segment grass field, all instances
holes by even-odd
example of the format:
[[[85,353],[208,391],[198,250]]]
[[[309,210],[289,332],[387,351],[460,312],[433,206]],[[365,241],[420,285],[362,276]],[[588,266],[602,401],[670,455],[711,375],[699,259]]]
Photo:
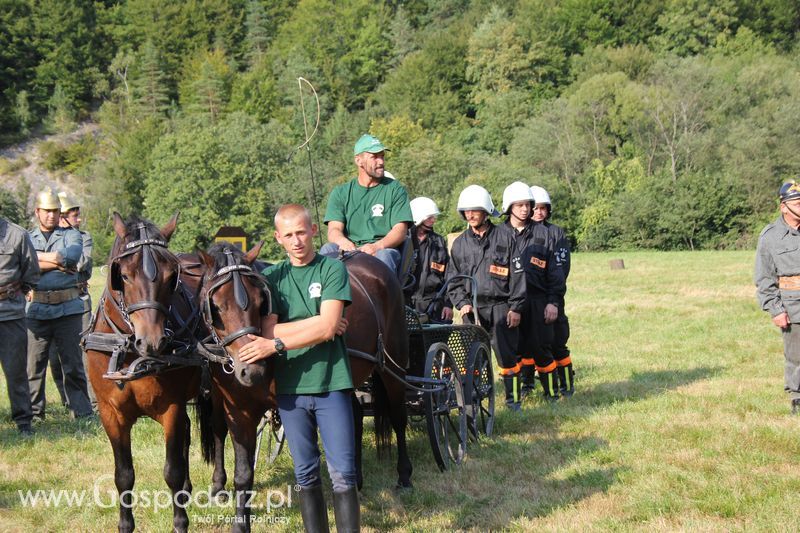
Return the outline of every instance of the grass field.
[[[612,254],[575,254],[566,307],[572,323],[571,347],[576,368],[577,395],[551,406],[536,398],[527,399],[519,416],[498,407],[495,438],[471,445],[463,467],[440,474],[432,458],[424,432],[416,428],[410,434],[415,490],[399,493],[394,490],[394,462],[377,462],[371,439],[365,439],[365,485],[362,495],[362,522],[366,530],[484,530],[551,531],[798,530],[794,510],[800,503],[800,441],[796,434],[800,419],[791,417],[783,388],[783,357],[779,332],[755,303],[752,281],[753,252],[708,252],[680,253],[628,252]],[[101,426],[77,426],[55,402],[50,404],[48,418],[31,441],[19,438],[11,422],[4,379],[0,384],[0,531],[114,530],[118,511],[90,501],[81,506],[24,506],[17,491],[60,489],[85,491],[88,501],[98,478],[102,504],[113,487],[113,458]],[[166,490],[162,475],[164,454],[160,426],[143,418],[133,431],[137,491]],[[255,477],[260,498],[271,490],[285,492],[294,479],[287,453],[272,467],[260,465]],[[224,517],[231,514],[231,508],[190,508],[193,531],[227,530]],[[140,506],[134,512],[141,531],[165,531],[171,528],[171,510]],[[297,530],[302,528],[297,504],[271,512],[289,524],[257,524],[253,530]],[[195,440],[191,468],[195,491],[207,489],[212,469],[203,463]],[[608,261],[623,257],[626,270],[609,270]],[[47,398],[58,400],[50,381]],[[232,476],[232,452],[229,444],[229,480]]]

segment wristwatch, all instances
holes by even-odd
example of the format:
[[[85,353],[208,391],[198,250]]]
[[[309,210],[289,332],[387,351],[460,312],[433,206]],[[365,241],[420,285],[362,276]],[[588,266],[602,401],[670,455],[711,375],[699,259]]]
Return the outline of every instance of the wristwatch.
[[[281,339],[277,337],[273,339],[275,349],[277,354],[285,353],[286,349],[284,344],[282,340]]]

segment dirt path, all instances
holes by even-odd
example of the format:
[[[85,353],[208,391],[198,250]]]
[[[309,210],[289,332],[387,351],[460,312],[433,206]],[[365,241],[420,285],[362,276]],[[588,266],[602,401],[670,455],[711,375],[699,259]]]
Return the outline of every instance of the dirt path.
[[[93,122],[84,122],[79,124],[76,130],[66,134],[55,134],[31,138],[21,143],[0,149],[0,157],[19,164],[23,160],[28,163],[22,168],[12,173],[0,175],[0,185],[16,191],[22,179],[29,184],[32,196],[45,187],[50,187],[55,190],[75,193],[73,176],[64,172],[50,172],[42,166],[43,159],[39,148],[41,143],[48,141],[64,144],[70,144],[89,134],[96,135],[99,130],[98,124]]]

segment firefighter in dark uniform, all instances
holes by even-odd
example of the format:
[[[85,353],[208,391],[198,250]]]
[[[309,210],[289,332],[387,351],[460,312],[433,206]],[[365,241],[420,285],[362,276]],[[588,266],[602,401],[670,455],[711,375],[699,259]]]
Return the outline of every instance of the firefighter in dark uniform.
[[[411,233],[411,237],[414,253],[411,270],[414,277],[414,283],[408,291],[408,302],[418,313],[425,314],[434,303],[429,315],[431,320],[446,323],[452,322],[452,310],[445,297],[433,303],[434,298],[444,284],[447,264],[449,263],[449,256],[445,239],[433,230],[436,218],[441,213],[434,201],[426,197],[418,197],[410,202],[414,226]]]
[[[543,225],[548,231],[549,237],[548,246],[553,253],[556,263],[562,268],[565,284],[569,275],[571,263],[571,253],[569,241],[563,228],[548,221],[553,211],[550,196],[544,188],[533,185],[530,189],[534,199],[534,205],[532,218],[535,223]],[[565,302],[563,296],[558,303],[558,318],[553,324],[553,335],[552,352],[557,368],[560,394],[566,396],[572,396],[574,392],[574,373],[570,350],[567,345],[570,334],[569,320],[565,312]]]
[[[508,233],[514,242],[514,269],[524,275],[526,282],[526,306],[522,321],[519,353],[522,366],[523,384],[527,391],[533,390],[534,370],[538,373],[545,399],[555,401],[559,396],[556,370],[557,366],[552,354],[553,325],[558,315],[558,304],[563,298],[565,287],[564,276],[560,266],[554,259],[552,251],[548,247],[548,232],[543,226],[533,223],[530,216],[533,209],[533,197],[528,186],[520,181],[507,186],[503,195],[503,211],[508,218],[502,229]]]
[[[40,271],[35,251],[28,234],[23,228],[0,217],[0,340],[0,362],[6,381],[6,387],[9,399],[11,416],[21,434],[27,436],[32,434],[31,424],[32,416],[30,393],[26,371],[27,351],[27,335],[25,321],[25,295],[40,279]]]
[[[467,222],[469,227],[455,239],[451,252],[451,259],[447,269],[448,279],[456,275],[469,275],[475,277],[477,284],[477,294],[473,294],[474,289],[470,281],[463,279],[454,280],[448,287],[448,295],[455,308],[459,310],[466,322],[473,322],[473,295],[477,300],[479,324],[490,333],[506,392],[506,405],[513,411],[520,411],[521,401],[519,384],[520,366],[517,360],[517,348],[519,344],[519,324],[525,304],[525,277],[513,271],[512,264],[514,243],[510,235],[490,222],[489,216],[498,216],[488,191],[477,185],[470,185],[461,192],[458,200],[457,209]]]
[[[60,355],[68,406],[74,418],[91,416],[93,412],[88,398],[86,377],[79,343],[84,305],[78,285],[77,265],[83,252],[81,234],[76,229],[59,227],[60,203],[53,191],[46,189],[37,196],[36,211],[36,227],[28,232],[36,252],[42,274],[36,288],[29,293],[29,301],[26,311],[26,323],[28,331],[28,356],[27,367],[33,415],[42,419],[46,416],[45,381],[50,344],[55,342]]]
[[[760,235],[756,255],[754,281],[757,288],[757,297],[762,309],[770,314],[773,323],[782,330],[785,361],[784,374],[786,391],[789,395],[793,414],[800,414],[800,252],[800,184],[793,181],[780,186],[779,194],[781,215],[772,223],[766,226]]]

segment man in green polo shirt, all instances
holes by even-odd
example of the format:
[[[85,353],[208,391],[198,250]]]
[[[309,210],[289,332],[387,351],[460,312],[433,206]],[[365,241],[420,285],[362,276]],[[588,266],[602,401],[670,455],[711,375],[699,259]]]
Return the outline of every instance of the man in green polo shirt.
[[[360,513],[356,482],[355,445],[352,400],[353,383],[344,338],[339,334],[344,308],[351,300],[349,277],[344,263],[316,253],[312,241],[318,230],[305,208],[296,204],[281,206],[275,216],[275,237],[287,253],[288,259],[265,269],[264,274],[270,284],[273,311],[262,324],[263,337],[250,336],[251,341],[238,352],[239,359],[245,363],[251,363],[274,355],[277,399],[281,419],[294,463],[296,480],[300,488],[300,507],[306,531],[328,531],[328,522],[320,475],[320,453],[317,443],[317,427],[322,438],[328,469],[333,485],[336,526],[339,531],[359,531]]]
[[[324,222],[328,228],[328,242],[319,252],[324,255],[335,255],[339,250],[350,251],[357,249],[376,257],[397,273],[401,255],[397,248],[403,244],[407,236],[407,231],[413,219],[406,190],[398,181],[385,176],[384,167],[384,154],[386,149],[381,141],[366,133],[356,143],[354,149],[354,160],[358,170],[358,176],[346,183],[332,189],[328,202]]]

